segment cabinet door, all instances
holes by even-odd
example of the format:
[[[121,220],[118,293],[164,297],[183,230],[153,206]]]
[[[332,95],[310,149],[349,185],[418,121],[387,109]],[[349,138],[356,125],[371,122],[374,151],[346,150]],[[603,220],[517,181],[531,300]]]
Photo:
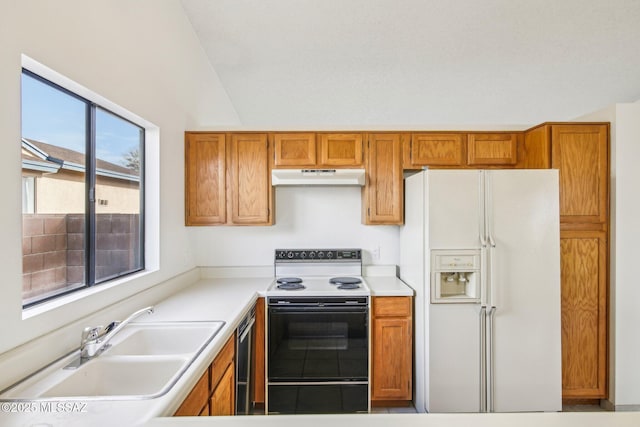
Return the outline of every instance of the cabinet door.
[[[372,400],[412,400],[412,330],[411,297],[375,297],[374,302],[374,316],[372,332],[372,383],[371,396]]]
[[[228,367],[212,393],[210,401],[210,407],[211,415],[235,415],[235,364],[231,363]]]
[[[608,206],[608,127],[604,125],[553,125],[552,130],[552,150],[551,155],[553,168],[559,169],[560,181],[560,207],[561,223],[599,223],[607,221]]]
[[[197,416],[201,414],[208,402],[209,392],[209,371],[208,369],[200,379],[175,413],[174,416]]]
[[[517,167],[525,169],[547,169],[551,167],[550,125],[543,125],[530,130],[524,133],[523,143],[519,148]]]
[[[421,133],[417,134],[412,134],[410,148],[409,157],[411,166],[459,166],[463,165],[464,135],[460,134],[442,134]]]
[[[325,166],[362,166],[363,162],[363,143],[362,134],[320,134],[320,165]]]
[[[517,148],[518,134],[503,133],[489,134],[477,133],[479,134],[467,134],[467,161],[468,165],[475,166],[486,165],[484,166],[499,165],[515,165],[517,162]]]
[[[403,186],[402,153],[401,139],[399,134],[371,134],[368,141],[367,156],[367,180],[364,189],[363,211],[365,224],[402,224],[403,218]]]
[[[226,184],[225,159],[226,147],[224,134],[194,133],[185,133],[185,204],[186,208],[185,219],[186,225],[203,225],[224,224],[226,220],[226,199],[225,194]]]
[[[316,166],[316,141],[314,133],[286,133],[284,134],[274,134],[274,151],[275,149],[274,162],[275,166],[294,166],[298,167],[307,166]]]
[[[599,231],[563,231],[561,235],[561,286],[562,322],[562,376],[563,398],[606,398],[607,348],[607,250],[606,233]]]
[[[230,169],[229,173],[230,185],[230,196],[231,202],[230,211],[231,223],[235,224],[256,225],[269,225],[273,222],[271,214],[272,193],[268,160],[269,147],[266,134],[232,134],[231,139],[230,150]]]

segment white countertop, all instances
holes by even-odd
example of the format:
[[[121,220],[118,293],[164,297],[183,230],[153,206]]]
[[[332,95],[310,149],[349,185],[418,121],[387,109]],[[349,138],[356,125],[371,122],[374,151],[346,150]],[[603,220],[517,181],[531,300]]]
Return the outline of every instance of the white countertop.
[[[243,315],[266,290],[273,280],[273,277],[234,277],[232,278],[212,278],[202,279],[168,298],[155,304],[155,313],[140,320],[145,322],[164,321],[204,321],[219,320],[224,321],[225,325],[169,392],[163,396],[155,399],[128,401],[74,401],[77,405],[58,405],[54,401],[52,407],[43,406],[34,401],[22,402],[24,405],[3,406],[0,412],[0,425],[5,426],[44,425],[72,427],[97,426],[111,426],[115,423],[125,426],[142,424],[157,417],[167,417],[172,415],[190,391],[205,370],[235,330]],[[374,296],[389,296],[412,295],[413,291],[396,278],[391,276],[385,277],[366,277]],[[169,418],[165,423],[177,422],[178,418]],[[188,422],[188,418],[180,417],[181,422]]]
[[[387,427],[392,426],[415,427],[561,427],[637,427],[640,423],[640,413],[628,412],[570,412],[568,413],[511,413],[489,414],[367,414],[317,415],[302,415],[214,417],[190,417],[178,420],[174,418],[157,418],[146,423],[144,427],[162,427],[173,426],[196,427],[204,426],[229,427],[245,426],[268,427],[355,427]]]
[[[17,413],[6,412],[9,407],[3,406],[0,412],[0,426],[33,426],[37,425],[56,426],[126,426],[143,425],[147,427],[182,426],[191,427],[214,425],[220,427],[249,426],[254,425],[262,427],[314,426],[350,427],[354,426],[383,427],[396,424],[405,427],[431,426],[466,427],[470,426],[487,427],[571,426],[590,427],[612,426],[628,427],[640,425],[640,413],[624,412],[493,414],[352,414],[331,415],[207,417],[170,417],[236,328],[244,313],[267,288],[273,277],[252,277],[248,278],[227,278],[203,279],[155,305],[155,313],[143,321],[188,321],[221,320],[227,323],[167,395],[152,400],[128,401],[81,402],[85,406],[71,407],[65,406],[46,411],[33,402],[25,402],[31,406]],[[395,277],[373,275],[366,278],[374,296],[412,296],[414,291]],[[79,409],[83,412],[73,412]]]
[[[186,427],[212,425],[220,427],[249,426],[254,425],[262,427],[315,426],[350,427],[354,426],[381,427],[397,424],[407,427],[439,426],[458,427],[544,426],[549,427],[561,426],[592,427],[610,426],[631,427],[640,425],[640,413],[626,412],[499,414],[361,414],[280,416],[196,417],[170,417],[175,411],[227,340],[233,333],[242,317],[259,296],[264,296],[264,292],[272,281],[273,277],[251,277],[247,278],[225,278],[203,279],[155,305],[155,312],[143,321],[194,321],[221,320],[227,323],[167,395],[151,400],[125,401],[81,402],[79,407],[64,406],[46,410],[32,401],[18,413],[7,412],[4,406],[0,412],[0,426],[33,426],[38,425],[71,427],[78,426],[127,426],[142,425],[148,427],[181,426]],[[413,290],[393,276],[365,276],[374,296],[413,296]]]

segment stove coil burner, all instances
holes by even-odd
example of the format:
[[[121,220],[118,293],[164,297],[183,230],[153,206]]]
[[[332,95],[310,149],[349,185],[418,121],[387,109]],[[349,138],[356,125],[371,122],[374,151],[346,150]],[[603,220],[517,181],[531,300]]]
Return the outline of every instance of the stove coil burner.
[[[280,278],[276,280],[277,284],[277,288],[283,290],[297,290],[306,288],[302,283],[302,279],[295,277],[290,277],[286,278]]]
[[[283,290],[296,290],[305,289],[305,286],[300,283],[282,283],[277,285],[277,288]]]
[[[360,285],[356,283],[345,283],[337,286],[337,289],[346,290],[351,290],[360,288]]]
[[[361,279],[353,277],[334,277],[329,280],[330,284],[341,285],[358,285],[363,282],[362,281]],[[353,288],[342,288],[339,286],[340,289],[355,289]],[[358,287],[360,286],[355,286]]]

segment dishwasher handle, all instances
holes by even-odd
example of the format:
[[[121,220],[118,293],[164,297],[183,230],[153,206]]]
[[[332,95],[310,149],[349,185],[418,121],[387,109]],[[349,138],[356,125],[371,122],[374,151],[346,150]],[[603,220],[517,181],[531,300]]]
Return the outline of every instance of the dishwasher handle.
[[[238,332],[239,336],[238,340],[242,343],[251,332],[252,328],[255,323],[255,316],[253,316],[243,325],[242,325],[238,328]]]

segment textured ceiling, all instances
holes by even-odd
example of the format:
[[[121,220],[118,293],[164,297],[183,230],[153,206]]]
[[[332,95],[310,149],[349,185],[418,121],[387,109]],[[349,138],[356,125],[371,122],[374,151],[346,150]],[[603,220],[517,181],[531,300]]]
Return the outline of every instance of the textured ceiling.
[[[244,126],[270,127],[431,126],[465,124],[530,124],[550,120],[567,120],[617,102],[631,102],[640,99],[640,0],[630,0],[230,0],[181,0],[183,7]]]

